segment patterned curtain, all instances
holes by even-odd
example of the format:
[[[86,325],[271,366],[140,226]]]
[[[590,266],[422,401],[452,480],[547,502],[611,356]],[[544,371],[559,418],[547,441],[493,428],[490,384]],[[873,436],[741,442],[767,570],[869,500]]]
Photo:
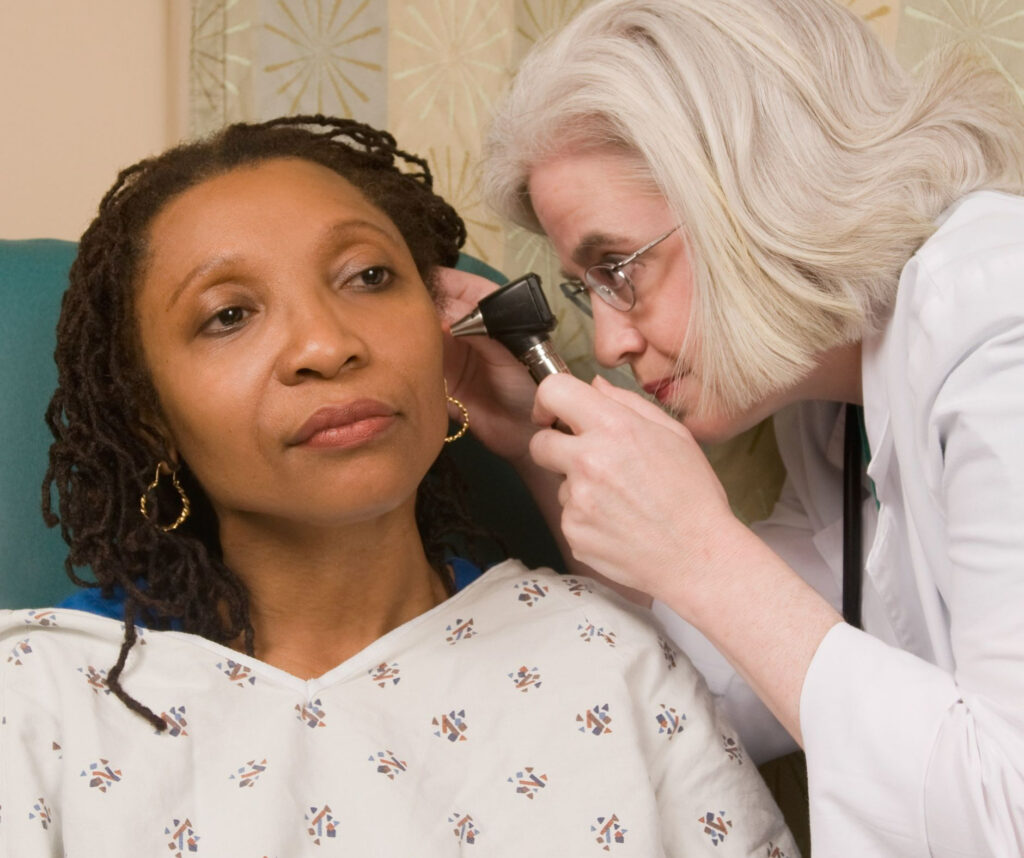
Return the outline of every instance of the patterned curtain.
[[[488,123],[490,107],[503,90],[522,57],[541,36],[562,25],[595,0],[192,0],[190,83],[191,133],[202,135],[233,121],[265,119],[284,114],[320,112],[351,117],[392,131],[403,148],[429,158],[440,191],[466,220],[469,236],[465,250],[509,275],[535,270],[549,287],[558,281],[558,266],[542,238],[502,225],[482,204],[477,173],[482,134]],[[1024,99],[1024,0],[838,0],[863,17],[909,68],[941,44],[953,41],[973,41],[1014,84]],[[782,472],[769,425],[764,425],[710,453],[739,513],[748,520],[761,517],[774,502]],[[589,379],[598,371],[623,387],[632,384],[628,373],[599,369],[591,356],[589,324],[557,291],[548,287],[551,304],[560,321],[555,337],[558,348],[579,378]]]

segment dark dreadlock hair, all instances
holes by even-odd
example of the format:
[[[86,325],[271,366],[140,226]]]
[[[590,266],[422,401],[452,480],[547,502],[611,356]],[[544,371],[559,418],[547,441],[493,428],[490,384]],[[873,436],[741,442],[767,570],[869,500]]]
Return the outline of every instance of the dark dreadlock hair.
[[[247,653],[254,653],[247,589],[222,559],[215,515],[201,488],[184,463],[177,473],[193,504],[193,516],[179,529],[164,533],[156,520],[173,521],[181,504],[175,493],[150,492],[148,519],[140,515],[139,500],[151,479],[156,462],[171,458],[151,415],[160,415],[158,400],[143,359],[134,309],[134,293],[146,262],[149,228],[154,218],[174,197],[210,178],[274,158],[295,157],[326,166],[353,184],[398,227],[434,300],[439,300],[435,277],[437,267],[454,265],[466,236],[464,224],[452,207],[434,192],[427,161],[398,149],[392,135],[357,122],[318,115],[280,118],[262,124],[233,124],[205,140],[187,143],[123,170],[100,203],[98,214],[81,239],[57,329],[58,385],[45,416],[54,437],[42,491],[43,516],[49,526],[58,524],[70,550],[64,567],[76,586],[97,586],[108,599],[118,587],[124,591],[124,638],[119,657],[106,678],[110,690],[131,709],[164,730],[164,720],[125,692],[119,680],[140,625],[161,629],[173,626],[223,643],[242,637]],[[454,537],[461,548],[483,535],[465,513],[460,485],[450,460],[442,453],[420,486],[416,507],[417,522],[429,562],[440,571]],[[90,567],[95,582],[84,581],[74,568]],[[59,499],[59,517],[52,509],[53,490]]]

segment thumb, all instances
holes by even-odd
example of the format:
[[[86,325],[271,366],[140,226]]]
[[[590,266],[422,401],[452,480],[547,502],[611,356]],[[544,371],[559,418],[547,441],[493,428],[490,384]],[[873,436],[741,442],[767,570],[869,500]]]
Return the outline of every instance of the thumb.
[[[653,403],[636,393],[616,386],[601,376],[596,374],[592,382],[592,386],[610,399],[630,409],[640,416],[656,424],[680,434],[683,428],[680,422]]]

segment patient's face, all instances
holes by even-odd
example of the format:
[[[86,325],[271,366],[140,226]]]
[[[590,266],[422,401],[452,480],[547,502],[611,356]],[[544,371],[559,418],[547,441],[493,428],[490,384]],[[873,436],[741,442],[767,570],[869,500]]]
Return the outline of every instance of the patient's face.
[[[416,487],[440,450],[447,425],[442,369],[442,336],[439,317],[398,229],[348,182],[325,167],[297,159],[276,159],[207,180],[173,199],[154,219],[135,304],[143,352],[157,392],[171,443],[204,486],[220,518],[221,529],[306,524],[330,526],[370,519],[414,503]]]

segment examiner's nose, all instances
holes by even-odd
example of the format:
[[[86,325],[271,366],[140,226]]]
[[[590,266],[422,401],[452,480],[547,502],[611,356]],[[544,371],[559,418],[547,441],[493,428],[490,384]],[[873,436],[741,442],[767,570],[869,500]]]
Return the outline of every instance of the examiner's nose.
[[[630,313],[617,310],[595,298],[591,303],[594,323],[594,349],[595,357],[601,365],[611,368],[628,363],[644,350],[645,340],[634,325]]]

